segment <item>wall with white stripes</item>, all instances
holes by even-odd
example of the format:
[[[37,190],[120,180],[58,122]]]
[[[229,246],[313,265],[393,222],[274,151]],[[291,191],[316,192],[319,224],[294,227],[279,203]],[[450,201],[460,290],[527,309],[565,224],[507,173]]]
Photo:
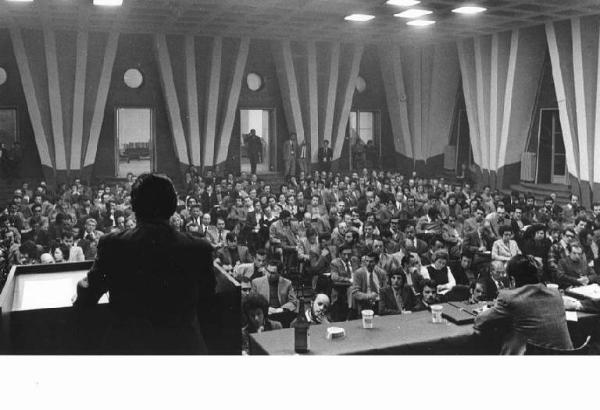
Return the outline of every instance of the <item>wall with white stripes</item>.
[[[284,140],[292,131],[309,143],[312,163],[316,163],[318,147],[325,138],[331,141],[335,160],[343,159],[349,113],[353,108],[369,106],[382,112],[382,141],[387,159],[394,154],[404,170],[437,164],[449,140],[456,115],[456,103],[459,92],[464,94],[474,159],[486,182],[500,187],[514,182],[514,171],[505,177],[506,169],[517,169],[530,131],[545,54],[549,51],[571,177],[583,197],[599,196],[600,170],[600,143],[599,86],[599,19],[586,17],[449,43],[413,48],[387,44],[378,45],[232,38],[73,32],[56,32],[49,29],[25,30],[13,26],[0,37],[6,51],[0,60],[8,68],[16,66],[19,84],[26,107],[20,128],[21,140],[35,147],[45,176],[63,179],[70,175],[106,177],[114,174],[114,108],[119,105],[150,105],[156,109],[157,170],[177,174],[188,166],[234,170],[226,165],[239,135],[238,107],[274,108],[277,114],[277,139]],[[356,76],[365,75],[365,66],[383,84],[379,100],[355,92]],[[139,65],[146,80],[138,92],[122,88],[122,70]],[[247,72],[263,71],[269,92],[259,91],[254,98],[244,85]],[[13,83],[0,94],[0,107],[19,99]],[[258,60],[256,53],[266,56]]]

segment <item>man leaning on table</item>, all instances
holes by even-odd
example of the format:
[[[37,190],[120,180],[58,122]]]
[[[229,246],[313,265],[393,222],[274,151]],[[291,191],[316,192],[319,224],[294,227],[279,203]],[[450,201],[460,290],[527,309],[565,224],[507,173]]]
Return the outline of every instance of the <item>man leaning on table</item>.
[[[507,275],[514,277],[516,288],[500,290],[495,306],[476,317],[474,327],[476,333],[486,333],[502,324],[507,325],[507,330],[500,353],[508,355],[525,354],[527,341],[540,345],[558,349],[573,349],[567,325],[563,301],[557,291],[546,287],[540,280],[539,272],[532,257],[517,255],[507,262]]]

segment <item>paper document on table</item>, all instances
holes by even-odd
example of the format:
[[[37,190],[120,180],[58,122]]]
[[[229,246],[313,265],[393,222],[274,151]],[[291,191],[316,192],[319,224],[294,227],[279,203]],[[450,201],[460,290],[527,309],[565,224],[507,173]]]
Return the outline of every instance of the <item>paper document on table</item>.
[[[567,295],[577,297],[577,298],[600,299],[600,285],[594,283],[594,284],[567,289],[565,292]]]
[[[573,321],[577,322],[578,321],[578,317],[577,312],[573,311],[566,311],[566,320],[569,321]]]

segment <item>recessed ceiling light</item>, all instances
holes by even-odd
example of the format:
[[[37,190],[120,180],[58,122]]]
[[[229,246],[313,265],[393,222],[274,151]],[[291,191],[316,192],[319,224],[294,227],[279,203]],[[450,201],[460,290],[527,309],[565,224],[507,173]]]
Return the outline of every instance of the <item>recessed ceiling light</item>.
[[[387,0],[386,4],[394,6],[406,7],[410,7],[415,5],[421,3],[421,1],[415,0]]]
[[[414,20],[407,22],[407,25],[414,26],[421,26],[419,27],[429,26],[435,24],[435,21],[429,20]]]
[[[369,21],[375,18],[376,17],[372,15],[362,14],[353,14],[346,16],[344,19],[348,21],[360,22],[364,22]]]
[[[121,6],[123,2],[123,0],[93,0],[93,4],[97,6]]]
[[[483,12],[487,10],[486,8],[477,6],[463,6],[465,7],[460,7],[452,10],[452,12],[460,14],[477,14]]]
[[[408,19],[418,18],[427,15],[432,14],[432,11],[428,10],[420,9],[409,9],[405,11],[400,13],[394,14],[395,17],[410,18]]]

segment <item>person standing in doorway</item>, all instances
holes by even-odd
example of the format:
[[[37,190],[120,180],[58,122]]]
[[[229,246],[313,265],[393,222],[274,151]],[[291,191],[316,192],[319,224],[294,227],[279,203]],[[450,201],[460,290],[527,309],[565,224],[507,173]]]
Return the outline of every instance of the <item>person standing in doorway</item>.
[[[262,152],[262,144],[261,139],[256,133],[255,129],[251,129],[249,134],[246,139],[246,142],[248,150],[248,155],[251,167],[251,173],[255,175],[256,171],[257,163],[259,162],[259,158]]]
[[[307,175],[309,171],[308,168],[309,158],[308,147],[305,139],[299,146],[299,154],[298,161],[299,167],[301,172],[304,172],[304,175]]]
[[[296,156],[297,152],[296,139],[296,133],[291,133],[289,139],[283,143],[283,148],[284,170],[284,174],[286,177],[295,176],[296,172]]]
[[[323,147],[319,148],[318,155],[319,166],[321,171],[329,172],[331,168],[331,163],[333,155],[333,151],[329,146],[329,141],[324,139],[323,143]]]

